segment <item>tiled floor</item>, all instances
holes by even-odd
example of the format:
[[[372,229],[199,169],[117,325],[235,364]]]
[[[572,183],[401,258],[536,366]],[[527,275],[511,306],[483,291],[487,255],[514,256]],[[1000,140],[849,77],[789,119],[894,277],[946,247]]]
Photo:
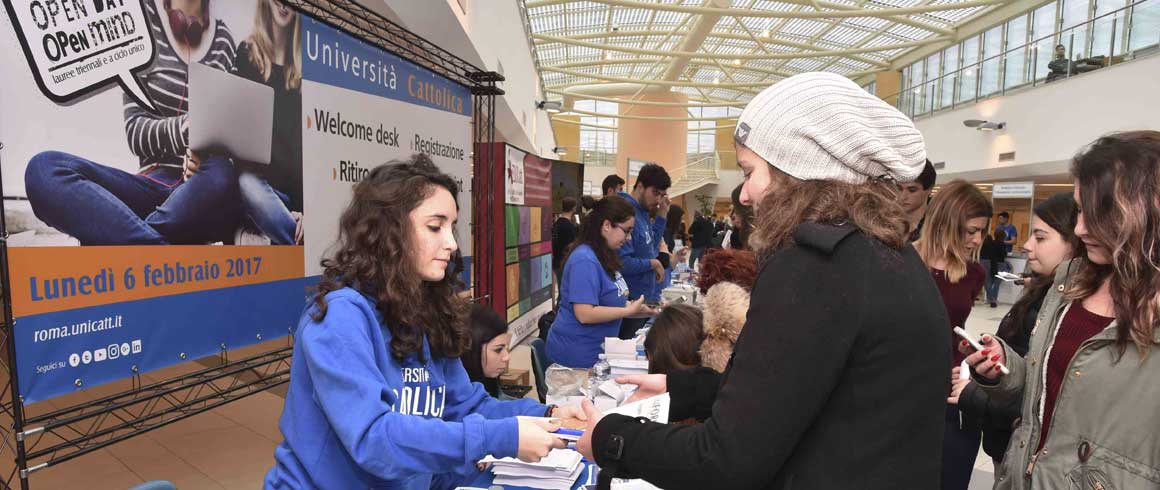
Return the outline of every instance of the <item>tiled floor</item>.
[[[122,490],[149,480],[168,480],[181,489],[260,489],[264,474],[273,463],[273,450],[282,439],[277,425],[286,392],[283,388],[254,394],[243,399],[110,446],[62,464],[33,473],[29,481],[32,489],[63,489]],[[83,401],[119,392],[127,387],[127,383],[112,383],[30,406],[30,414],[43,413]],[[967,329],[976,334],[994,331],[1009,306],[992,309],[985,305],[977,305],[967,323]],[[980,452],[970,490],[991,489],[994,471],[989,457]],[[192,362],[145,375],[147,382],[200,369],[205,365]],[[530,356],[526,346],[518,346],[513,354],[512,369],[530,369]],[[11,458],[6,453],[0,460],[0,470],[4,476],[11,472]]]

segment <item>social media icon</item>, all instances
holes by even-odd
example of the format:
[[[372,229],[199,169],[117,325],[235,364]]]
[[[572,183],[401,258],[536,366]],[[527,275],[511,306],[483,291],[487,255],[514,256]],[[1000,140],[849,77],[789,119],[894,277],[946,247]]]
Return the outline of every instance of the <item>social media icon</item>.
[[[69,363],[71,367],[75,367],[79,366],[80,362],[80,357],[78,354],[74,353],[69,356]]]
[[[98,349],[93,351],[93,362],[101,362],[107,359],[107,349]]]
[[[120,356],[120,352],[118,344],[110,344],[107,349],[108,353],[108,359],[116,359]]]
[[[93,358],[91,351],[87,351],[87,350],[82,353],[82,362],[87,365],[91,363],[93,359]]]
[[[122,343],[120,347],[120,353],[122,356],[126,356],[130,354],[131,349],[130,344],[126,342],[127,343]]]
[[[132,343],[131,347],[131,351],[133,354],[137,354],[142,352],[142,344],[141,340],[137,339],[139,340],[133,340]]]

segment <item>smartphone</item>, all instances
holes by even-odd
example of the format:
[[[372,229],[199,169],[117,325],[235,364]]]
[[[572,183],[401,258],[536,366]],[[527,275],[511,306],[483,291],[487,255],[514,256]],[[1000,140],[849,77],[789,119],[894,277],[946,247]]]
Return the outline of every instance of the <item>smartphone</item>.
[[[954,327],[954,332],[962,338],[970,343],[971,346],[978,351],[984,350],[984,347],[977,341],[970,337],[967,331],[960,327]],[[1011,374],[1009,370],[1004,364],[998,363],[1001,372],[1005,375]]]

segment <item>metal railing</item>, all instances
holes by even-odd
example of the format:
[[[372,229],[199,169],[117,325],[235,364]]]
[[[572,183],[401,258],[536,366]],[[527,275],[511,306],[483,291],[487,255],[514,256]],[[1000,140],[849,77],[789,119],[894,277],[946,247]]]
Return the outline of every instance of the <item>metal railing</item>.
[[[884,98],[909,116],[916,118],[978,102],[984,99],[1050,83],[1131,60],[1160,51],[1160,0],[1142,0],[1075,25],[1052,33],[920,83],[915,84]],[[1013,60],[1024,65],[1020,71],[1009,72],[1008,63]],[[1063,45],[1066,51],[1061,57],[1055,53],[1057,45]],[[978,36],[980,46],[985,44],[986,31]],[[1012,81],[1007,78],[1010,74],[1016,75]],[[960,43],[959,52],[966,43]]]
[[[716,183],[719,178],[720,158],[718,151],[706,156],[695,159],[679,169],[675,169],[673,173],[680,175],[669,190],[669,196],[676,197],[691,191],[705,184]]]

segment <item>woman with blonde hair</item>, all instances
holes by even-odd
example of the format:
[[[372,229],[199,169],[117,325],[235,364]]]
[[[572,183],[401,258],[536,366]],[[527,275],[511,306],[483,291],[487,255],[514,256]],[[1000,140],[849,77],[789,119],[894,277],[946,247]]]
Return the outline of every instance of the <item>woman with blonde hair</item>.
[[[943,326],[949,333],[953,327],[964,327],[974,303],[985,283],[986,273],[977,260],[992,210],[989,200],[973,185],[961,180],[955,180],[943,186],[930,205],[919,239],[913,245],[931,273],[946,308],[949,324]],[[968,486],[982,433],[976,421],[962,416],[957,406],[947,404],[943,445],[942,490],[965,490]],[[970,378],[959,379],[957,368],[965,356],[959,353],[952,342],[946,347],[953,353],[951,364],[946,367],[952,378],[948,386],[949,397],[956,397]]]
[[[1079,210],[1074,233],[1083,242],[1083,254],[1057,268],[1054,282],[1042,304],[1026,357],[1019,356],[1007,341],[984,335],[982,350],[967,357],[979,386],[1000,402],[1022,397],[1021,416],[996,477],[997,490],[1098,489],[1139,489],[1160,487],[1160,357],[1155,352],[1160,339],[1160,201],[1160,131],[1137,131],[1103,136],[1074,158],[1070,171],[1075,183],[1074,197]],[[1002,374],[999,364],[1007,366],[1011,374]]]
[[[237,75],[270,86],[274,91],[274,123],[270,164],[238,162],[239,183],[244,209],[252,224],[275,245],[301,244],[303,240],[302,215],[303,209],[301,83],[302,71],[300,32],[300,18],[292,8],[278,0],[258,0],[253,32],[250,37],[239,45],[237,56]]]

